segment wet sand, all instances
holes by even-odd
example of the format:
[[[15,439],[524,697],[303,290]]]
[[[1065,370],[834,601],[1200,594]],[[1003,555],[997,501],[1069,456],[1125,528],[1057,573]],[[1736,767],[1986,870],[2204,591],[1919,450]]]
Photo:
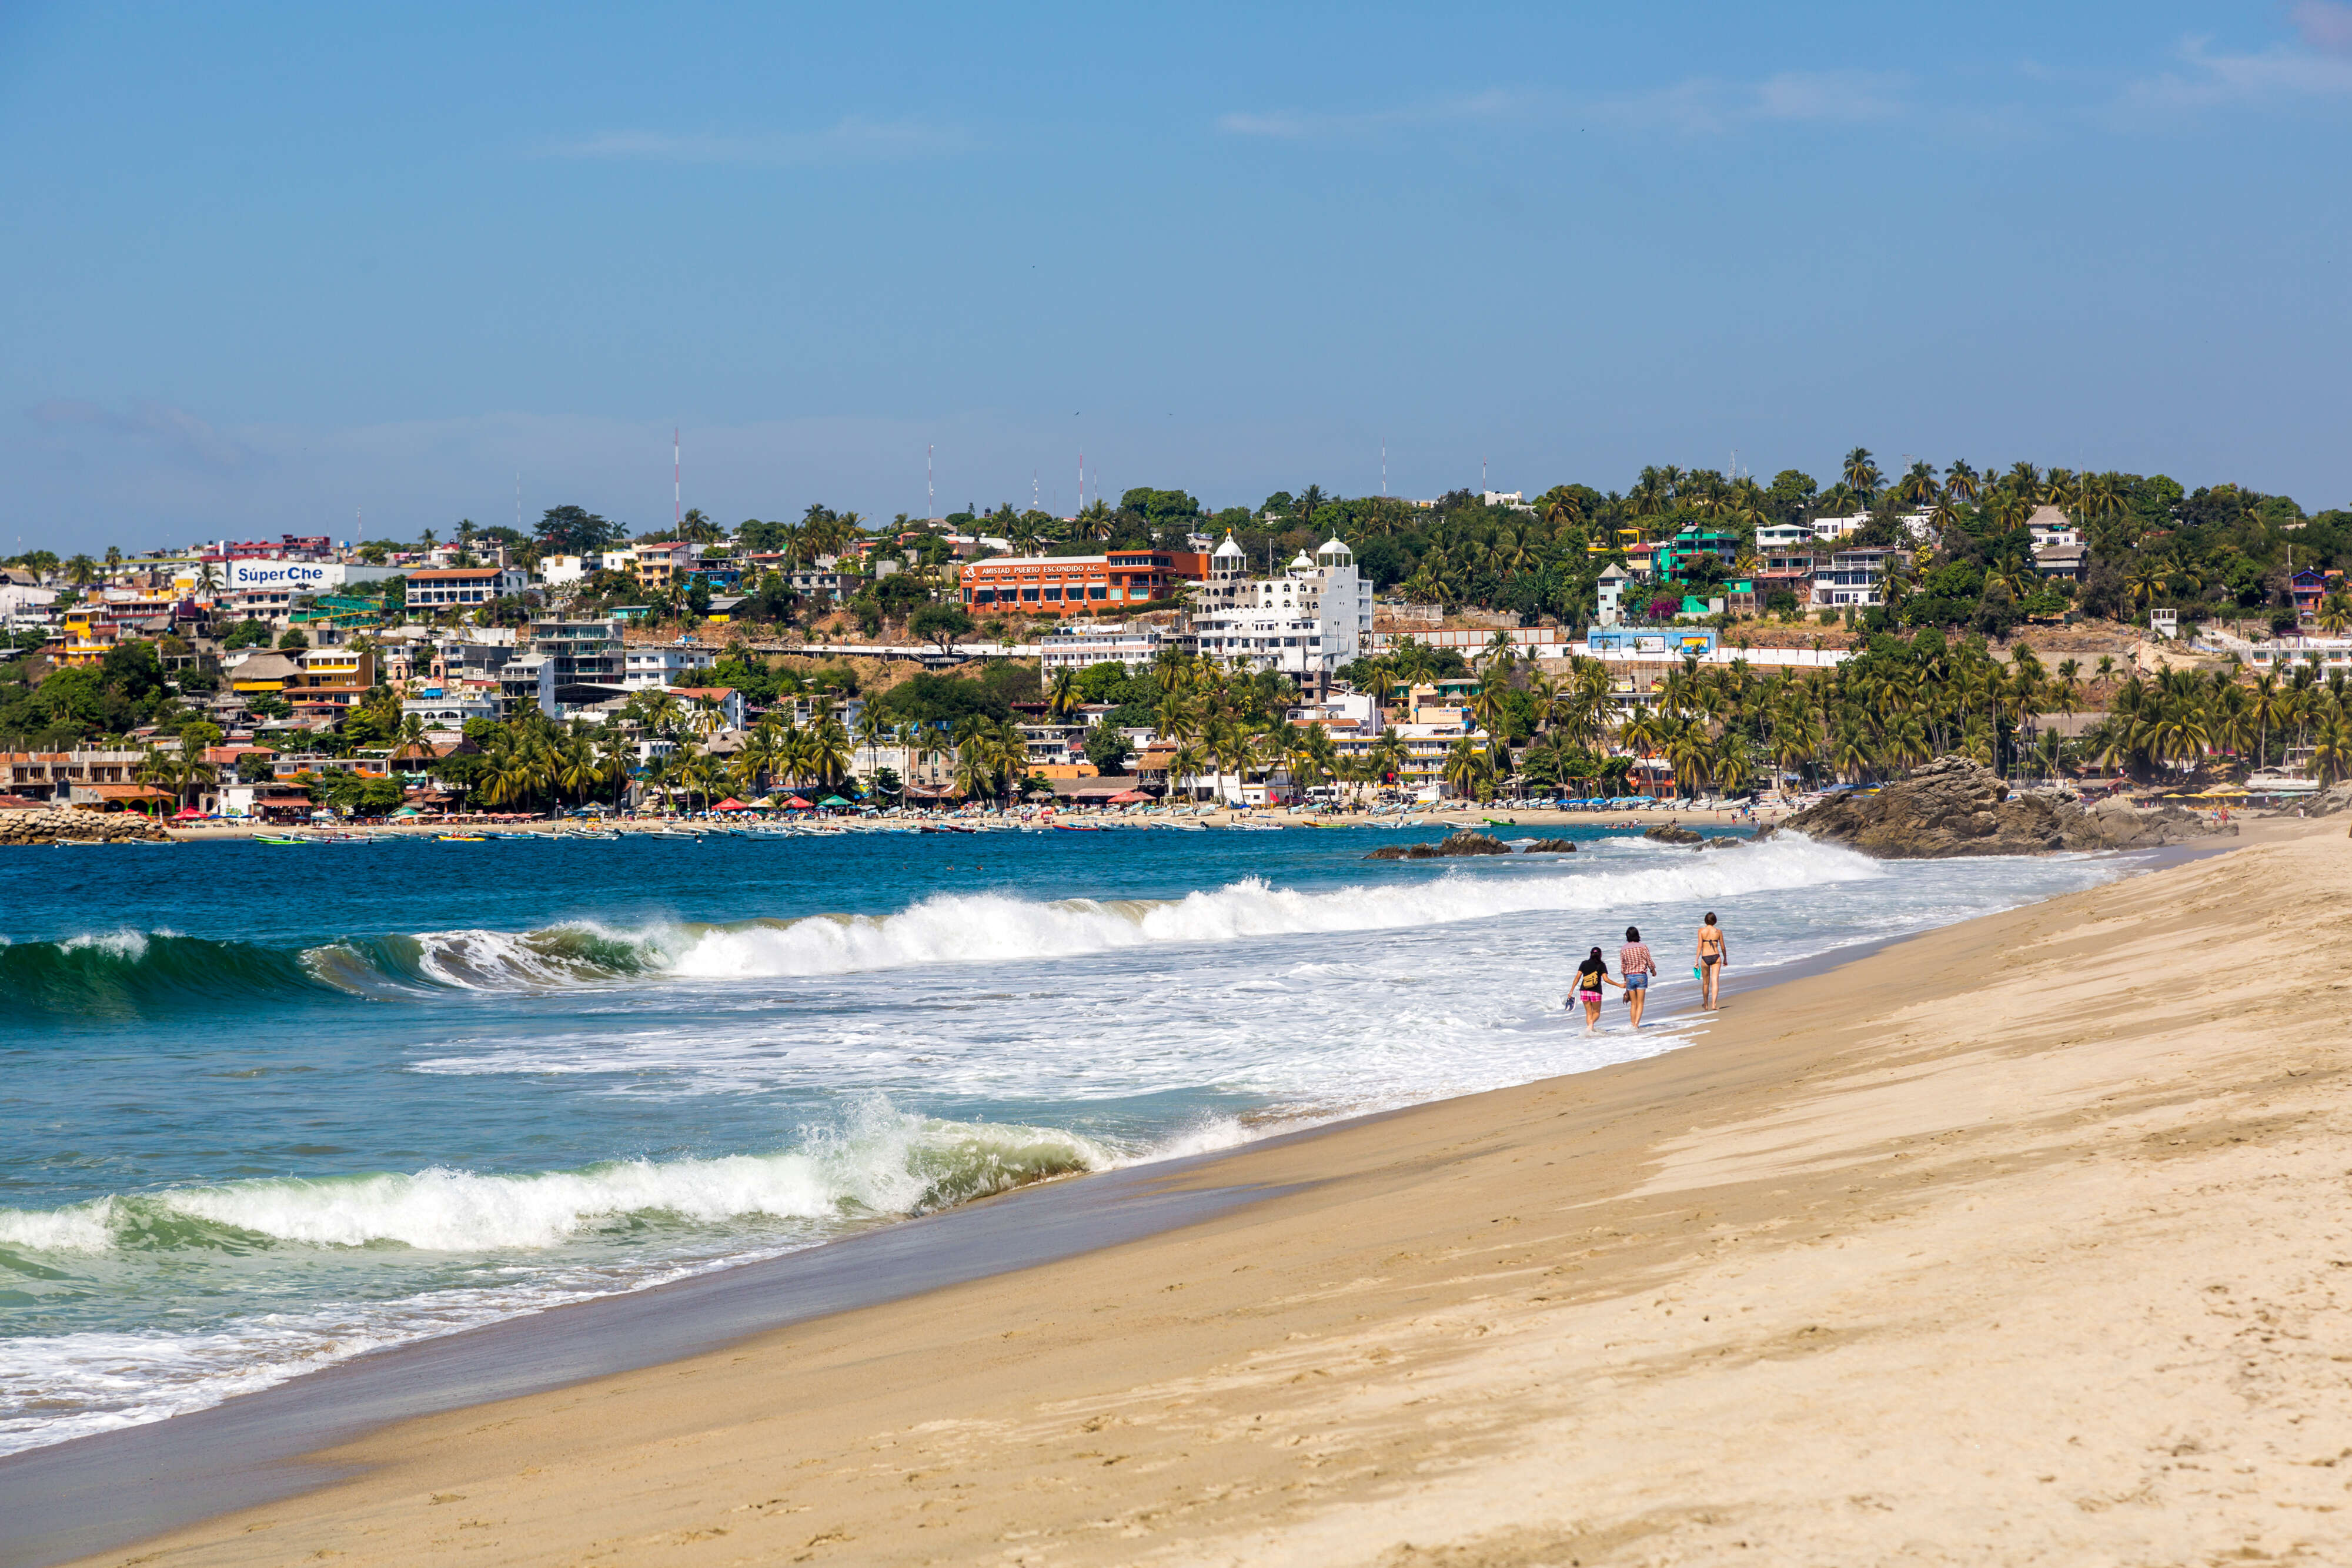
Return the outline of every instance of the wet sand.
[[[2352,1559],[2352,1236],[2345,1214],[2352,997],[2336,948],[2352,857],[2341,823],[2251,824],[2239,850],[1895,944],[1833,971],[1738,996],[1693,1048],[1590,1073],[1436,1104],[1159,1171],[1139,1191],[1261,1195],[1168,1230],[544,1391],[375,1427],[310,1454],[335,1479],[91,1560],[187,1563],[331,1562],[1383,1564],[2044,1563]]]

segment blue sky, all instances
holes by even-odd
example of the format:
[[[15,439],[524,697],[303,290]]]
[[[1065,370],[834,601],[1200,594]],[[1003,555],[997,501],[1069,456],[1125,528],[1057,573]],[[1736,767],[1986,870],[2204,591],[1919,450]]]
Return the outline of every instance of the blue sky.
[[[670,517],[670,430],[685,428],[687,502],[725,520],[795,516],[808,504],[922,514],[925,446],[936,446],[940,503],[1074,505],[1081,450],[1104,489],[1180,485],[1221,506],[1314,483],[1342,493],[1399,493],[1579,481],[1622,488],[1646,462],[1829,472],[1843,449],[2231,478],[2318,507],[2350,503],[2352,5],[2217,4],[1156,7],[110,7],[1,5],[0,552],[303,530],[394,536],[513,517],[574,501],[645,529]]]

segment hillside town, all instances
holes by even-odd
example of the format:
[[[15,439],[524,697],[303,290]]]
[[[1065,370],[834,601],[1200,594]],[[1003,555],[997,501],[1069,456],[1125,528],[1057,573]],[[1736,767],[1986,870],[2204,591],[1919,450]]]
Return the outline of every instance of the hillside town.
[[[882,525],[813,505],[799,522],[719,527],[694,510],[642,537],[574,505],[548,509],[533,531],[460,524],[409,543],[291,535],[96,557],[31,551],[0,570],[0,806],[243,821],[724,811],[907,811],[1036,801],[1076,808],[1559,800],[1596,807],[1863,787],[1937,756],[1963,752],[2017,779],[2230,801],[2296,800],[2352,772],[2343,687],[2352,649],[2344,574],[2352,518],[2229,487],[2187,495],[2166,479],[1915,465],[1890,484],[1859,448],[1832,486],[1648,468],[1631,491],[1459,492],[1428,502],[1277,494],[1259,507],[1208,512],[1184,492],[1140,489],[1066,518],[1004,508]]]

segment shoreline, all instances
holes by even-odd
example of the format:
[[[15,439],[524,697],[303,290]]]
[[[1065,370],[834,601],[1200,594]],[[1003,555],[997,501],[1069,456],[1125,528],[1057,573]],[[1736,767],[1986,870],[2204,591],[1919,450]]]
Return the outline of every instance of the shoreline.
[[[1129,1167],[1134,1177],[1151,1184],[1176,1202],[1192,1201],[1177,1195],[1213,1195],[1246,1189],[1253,1197],[1219,1213],[1178,1221],[1179,1229],[1156,1231],[1147,1239],[1119,1240],[1084,1249],[1050,1264],[1010,1266],[1027,1269],[1027,1283],[1034,1292],[1057,1303],[1087,1293],[1087,1283],[1141,1271],[1154,1277],[1172,1267],[1192,1277],[1201,1251],[1223,1249],[1229,1256],[1259,1260],[1243,1262],[1232,1271],[1282,1268],[1283,1247],[1267,1248],[1268,1239],[1285,1239],[1310,1252],[1329,1252],[1330,1239],[1312,1236],[1316,1215],[1359,1206],[1363,1194],[1347,1197],[1349,1189],[1377,1188],[1382,1208],[1402,1207],[1411,1213],[1383,1213],[1370,1221],[1360,1215],[1350,1232],[1359,1252],[1368,1246],[1373,1250],[1413,1240],[1414,1218],[1428,1217],[1420,1211],[1448,1208],[1432,1174],[1463,1162],[1488,1159],[1494,1153],[1464,1155],[1461,1150],[1485,1145],[1524,1144],[1543,1121],[1583,1114],[1582,1137],[1602,1140],[1602,1146],[1578,1150],[1571,1158],[1586,1158],[1615,1145],[1619,1153],[1655,1154],[1654,1145],[1663,1129],[1628,1129],[1618,1123],[1654,1121],[1662,1116],[1682,1117],[1700,1108],[1696,1103],[1729,1096],[1769,1103],[1786,1094],[1790,1067],[1812,1069],[1795,1074],[1800,1084],[1821,1071],[1822,1046],[1790,1045],[1790,1030],[1773,1031],[1772,1024],[1790,1017],[1834,1019],[1852,1014],[1852,997],[1895,984],[1906,992],[1934,991],[1918,981],[1922,960],[1945,961],[1962,953],[1959,968],[1971,976],[1981,966],[1984,953],[2002,948],[2029,928],[2054,918],[2061,905],[2069,915],[2120,889],[2146,889],[2156,881],[2214,874],[2195,862],[2203,859],[2231,866],[2245,857],[2217,853],[2227,848],[2271,849],[2282,841],[2325,837],[2326,824],[2289,822],[2279,828],[2318,831],[2253,831],[2231,843],[2192,847],[2169,853],[2160,869],[2086,893],[2062,895],[2055,899],[1874,946],[1874,952],[1847,948],[1819,956],[1823,973],[1807,977],[1777,970],[1729,993],[1736,1006],[1699,1034],[1695,1045],[1565,1078],[1547,1080],[1517,1088],[1406,1108],[1372,1118],[1328,1124],[1168,1166]],[[990,1322],[1009,1322],[1003,1338],[1023,1338],[1044,1332],[1034,1321],[1035,1310],[1016,1277],[950,1285],[887,1305],[863,1307],[794,1328],[770,1329],[733,1346],[731,1354],[706,1351],[665,1364],[665,1370],[687,1379],[719,1361],[772,1363],[782,1354],[798,1366],[813,1363],[832,1370],[817,1383],[839,1395],[832,1399],[808,1392],[789,1419],[772,1414],[762,1419],[792,1425],[804,1437],[824,1446],[837,1416],[852,1425],[875,1414],[877,1406],[902,1411],[929,1406],[919,1398],[909,1406],[906,1385],[878,1395],[864,1385],[843,1385],[840,1375],[852,1344],[865,1346],[852,1360],[861,1366],[877,1362],[895,1367],[906,1363],[900,1375],[912,1378],[925,1354],[948,1341],[969,1348],[989,1341],[971,1320],[974,1312]],[[311,1521],[305,1528],[333,1531],[336,1520],[349,1521],[351,1508],[374,1509],[370,1518],[399,1516],[409,1523],[385,1527],[397,1535],[410,1529],[443,1529],[429,1513],[409,1514],[415,1497],[400,1491],[401,1479],[425,1473],[450,1457],[439,1451],[452,1433],[477,1427],[485,1408],[478,1405],[443,1416],[415,1417],[395,1427],[339,1437],[335,1447],[312,1458],[331,1468],[299,1485],[314,1488],[266,1511],[280,1529],[288,1518]],[[545,1457],[567,1455],[571,1441],[558,1425],[550,1427],[551,1402],[653,1397],[646,1385],[630,1385],[626,1376],[607,1375],[585,1385],[566,1385],[569,1392],[507,1399],[501,1407],[536,1435],[514,1441],[537,1444]],[[1072,1379],[1083,1385],[1090,1374],[1099,1382],[1105,1371],[1100,1353],[1105,1343],[1116,1344],[1132,1337],[1167,1338],[1156,1313],[1138,1322],[1117,1321],[1069,1350],[1095,1353],[1078,1355],[1078,1365],[1032,1368],[1049,1386],[1061,1387],[1066,1397],[1100,1398],[1101,1392],[1071,1394]],[[887,1227],[873,1234],[894,1237],[928,1224],[950,1225],[972,1216],[1014,1213],[1023,1202],[1057,1191],[1080,1191],[1107,1178],[1089,1177],[1011,1195],[922,1221]],[[1292,1322],[1311,1339],[1339,1332],[1326,1312],[1311,1306],[1286,1312],[1278,1302],[1252,1307],[1245,1301],[1213,1316],[1218,1319],[1270,1317],[1277,1322]],[[194,1552],[186,1561],[249,1561],[233,1546],[236,1532],[224,1533],[225,1521],[215,1520],[168,1537]],[[683,1417],[690,1427],[699,1419],[713,1428],[740,1431],[740,1413],[698,1411]],[[939,1391],[941,1411],[982,1392],[962,1386],[972,1379],[950,1377]],[[1245,1355],[1281,1355],[1283,1334],[1270,1330],[1271,1345],[1254,1339],[1238,1352]],[[5,1485],[8,1470],[25,1458],[76,1448],[70,1444],[34,1450],[0,1465],[0,1485]],[[1589,1195],[1571,1207],[1590,1210],[1594,1203],[1622,1203],[1627,1193]],[[514,1561],[537,1561],[562,1554],[551,1545],[542,1553],[519,1547],[506,1556]],[[547,1326],[553,1313],[511,1321],[527,1331]],[[1108,1555],[1091,1550],[1071,1560],[1131,1561],[1115,1552]],[[888,1561],[962,1561],[951,1554],[935,1557],[908,1554]],[[125,1429],[124,1433],[157,1432],[174,1426],[173,1421]],[[662,1429],[675,1433],[678,1413],[665,1406]],[[986,1392],[999,1404],[1021,1397],[996,1386]],[[334,1375],[334,1368],[279,1386],[291,1387]],[[1194,1346],[1196,1353],[1221,1349],[1229,1361],[1236,1346],[1227,1343],[1217,1347]],[[1471,1311],[1491,1311],[1475,1303],[1491,1298],[1491,1289],[1473,1295]],[[123,1432],[77,1440],[79,1444],[101,1444]],[[1723,1082],[1727,1055],[1738,1058],[1729,1082]],[[647,1291],[606,1301],[642,1301],[658,1292]],[[576,1455],[549,1460],[577,1469]],[[403,1560],[387,1542],[382,1561]],[[845,1548],[841,1560],[862,1560],[855,1548]],[[1473,1181],[1472,1172],[1450,1173],[1454,1180]],[[583,1312],[602,1303],[589,1303],[562,1312]],[[911,1554],[911,1535],[897,1542]],[[1609,1113],[1595,1122],[1595,1107],[1605,1107]],[[1551,1270],[1556,1273],[1576,1265],[1562,1262]],[[1312,1291],[1294,1301],[1309,1301],[1318,1293]],[[461,1457],[459,1463],[474,1463],[477,1456]],[[1244,1555],[1231,1561],[1257,1561],[1258,1557]],[[1309,1232],[1300,1232],[1302,1219],[1310,1223]],[[362,1358],[345,1366],[357,1366],[373,1358]],[[1626,1174],[1646,1163],[1636,1159]],[[421,1537],[407,1536],[414,1550]],[[1351,1288],[1341,1285],[1339,1294],[1348,1296]],[[508,1324],[475,1333],[492,1333]],[[1501,1224],[1504,1220],[1488,1216],[1487,1223]],[[1564,1100],[1570,1108],[1550,1109]],[[676,1499],[660,1506],[673,1510]],[[1111,1379],[1131,1374],[1118,1370]],[[773,1372],[753,1374],[773,1379]],[[1353,1314],[1359,1323],[1368,1314]],[[1638,1151],[1622,1145],[1643,1145]],[[266,1400],[268,1394],[247,1397]]]
[[[1160,1188],[1239,1153],[1309,1140],[1475,1096],[1385,1107],[1283,1126],[1237,1146],[1049,1179],[929,1214],[895,1219],[789,1252],[385,1347],[194,1410],[0,1456],[0,1519],[32,1522],[20,1538],[0,1539],[0,1568],[61,1563],[128,1545],[147,1534],[304,1492],[343,1473],[304,1458],[324,1445],[352,1440],[401,1420],[551,1390],[706,1352],[819,1316],[853,1311],[1164,1233],[1268,1196],[1251,1186]],[[1779,985],[1828,974],[1919,934],[1879,936],[1723,978],[1726,998],[1764,995]],[[1689,1049],[1688,1030],[1706,1024],[1693,1005],[1654,1015],[1647,1033],[1673,1043],[1635,1061]],[[2234,847],[2218,844],[2144,852],[2157,866]],[[141,1508],[98,1516],[94,1500],[117,1498],[135,1477]],[[233,1466],[211,1461],[215,1443],[238,1444]]]
[[[1065,810],[1055,812],[1052,821],[1106,831],[1190,831],[1189,823],[1212,831],[1231,830],[1237,823],[1301,830],[1366,827],[1492,831],[1494,823],[1533,830],[1584,826],[1606,829],[1643,829],[1675,822],[1700,822],[1744,831],[1789,815],[1795,809],[1772,806],[1744,819],[1727,810],[1649,808],[1622,811],[1565,810],[1548,808],[1459,808],[1398,812],[1293,813],[1264,809],[1221,810],[1203,816],[1166,814],[1148,816]],[[483,831],[588,838],[609,832],[700,836],[715,831],[797,828],[803,834],[835,835],[916,831],[919,826],[985,832],[1035,831],[1046,824],[1013,816],[956,816],[792,820],[769,813],[729,818],[631,818],[424,823],[212,823],[163,827],[174,843],[247,840],[258,835],[322,832],[431,838],[441,833]]]

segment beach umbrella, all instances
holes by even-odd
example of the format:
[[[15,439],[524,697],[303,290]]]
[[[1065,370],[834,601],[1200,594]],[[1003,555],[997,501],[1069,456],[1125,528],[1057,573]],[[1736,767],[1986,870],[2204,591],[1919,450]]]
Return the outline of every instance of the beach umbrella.
[[[1149,801],[1153,798],[1139,789],[1127,789],[1108,797],[1108,804],[1130,804]]]
[[[731,796],[718,803],[713,809],[718,810],[739,811],[747,809],[744,802]]]
[[[795,795],[789,798],[785,803],[789,809],[799,810],[804,810],[813,809],[813,802]]]
[[[848,807],[853,803],[838,795],[827,795],[816,803],[824,807]]]
[[[203,817],[204,813],[198,811],[192,807],[184,807],[175,815],[174,821],[183,821],[199,819]]]

